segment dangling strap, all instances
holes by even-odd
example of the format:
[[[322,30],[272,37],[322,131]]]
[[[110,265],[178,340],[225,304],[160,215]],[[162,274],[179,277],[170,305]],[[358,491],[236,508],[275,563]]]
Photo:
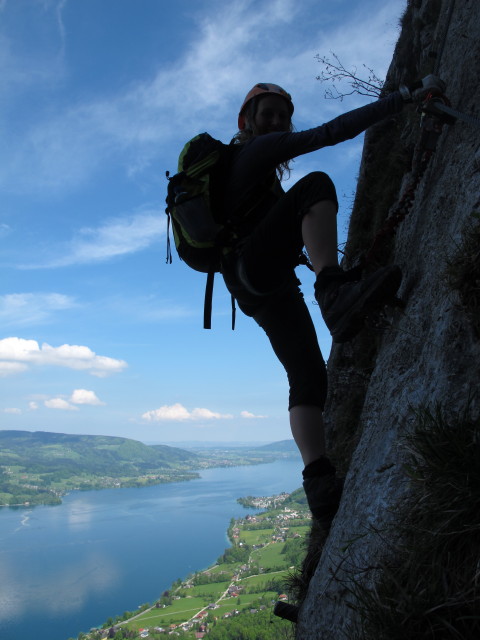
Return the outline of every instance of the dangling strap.
[[[235,299],[233,295],[231,295],[231,299],[232,315],[232,332],[235,328],[236,312]]]
[[[204,308],[204,329],[211,329],[212,302],[215,271],[212,269],[208,272],[205,291]]]
[[[213,291],[215,271],[212,269],[207,275],[207,279],[206,283],[204,305],[204,329],[211,329],[212,302],[213,296]],[[232,323],[231,326],[233,331],[235,329],[236,315],[235,297],[231,294]]]
[[[172,253],[171,249],[170,232],[170,227],[171,221],[170,214],[167,209],[166,214],[167,212],[167,250],[166,263],[171,265],[172,261]]]

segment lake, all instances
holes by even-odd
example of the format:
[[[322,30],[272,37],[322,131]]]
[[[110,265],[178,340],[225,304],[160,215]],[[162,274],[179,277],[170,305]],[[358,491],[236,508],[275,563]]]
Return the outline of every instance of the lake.
[[[249,495],[262,496],[294,491],[301,486],[302,462],[300,458],[261,465],[204,470],[198,480],[140,488],[76,492],[64,497],[62,505],[0,509],[0,640],[34,639],[39,640],[67,640],[104,623],[108,617],[135,610],[144,602],[152,602],[177,579],[211,566],[229,544],[226,533],[230,520],[250,513],[236,502],[237,498]]]

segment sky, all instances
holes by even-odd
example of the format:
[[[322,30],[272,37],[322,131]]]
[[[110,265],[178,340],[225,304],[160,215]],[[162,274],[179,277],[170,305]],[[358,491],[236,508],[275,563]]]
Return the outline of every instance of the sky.
[[[187,140],[203,130],[227,143],[235,133],[238,110],[247,92],[257,82],[275,82],[290,91],[295,105],[294,122],[297,131],[313,127],[371,100],[354,94],[341,101],[325,98],[326,86],[316,78],[324,69],[316,57],[337,54],[347,68],[372,67],[379,78],[384,78],[393,53],[406,0],[174,0],[0,0],[0,271],[0,428],[129,437],[149,443],[230,442],[272,442],[289,438],[287,376],[255,322],[238,312],[235,332],[231,330],[230,297],[220,277],[216,277],[211,330],[203,330],[204,275],[191,270],[174,255],[172,265],[166,263],[165,171],[175,172],[179,153]],[[296,159],[286,189],[311,170],[325,170],[336,184],[340,207],[338,222],[340,244],[345,241],[363,142],[363,137]],[[325,360],[332,344],[313,297],[313,278],[304,266],[298,272]]]

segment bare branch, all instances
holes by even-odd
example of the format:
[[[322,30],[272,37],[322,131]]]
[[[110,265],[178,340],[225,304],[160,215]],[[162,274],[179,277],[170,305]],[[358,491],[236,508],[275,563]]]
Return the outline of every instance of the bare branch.
[[[316,58],[325,68],[317,78],[321,82],[329,83],[332,85],[324,91],[326,99],[339,99],[342,101],[345,96],[356,94],[373,97],[379,97],[383,87],[383,81],[379,79],[373,70],[364,64],[362,65],[367,72],[367,78],[358,76],[356,67],[350,70],[346,69],[343,64],[335,53],[331,52],[334,61],[324,56],[317,55]],[[347,80],[352,90],[348,91],[340,91],[337,87],[337,82],[340,83]]]

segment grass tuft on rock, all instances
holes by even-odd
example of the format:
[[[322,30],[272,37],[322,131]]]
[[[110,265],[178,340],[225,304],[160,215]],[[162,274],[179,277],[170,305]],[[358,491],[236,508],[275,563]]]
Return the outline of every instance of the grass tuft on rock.
[[[352,636],[357,640],[479,640],[480,632],[480,418],[468,416],[467,412],[460,416],[449,417],[439,408],[417,410],[415,428],[405,440],[409,459],[406,470],[412,485],[412,498],[399,514],[395,536],[400,542],[392,547],[390,557],[376,566],[369,586],[356,582],[351,589],[352,605],[359,615],[360,623]]]
[[[314,574],[321,556],[326,537],[324,532],[315,519],[312,519],[311,529],[308,536],[305,539],[305,557],[300,567],[293,569],[285,580],[285,589],[289,596],[289,603],[300,605],[305,599],[307,594],[308,586]]]

